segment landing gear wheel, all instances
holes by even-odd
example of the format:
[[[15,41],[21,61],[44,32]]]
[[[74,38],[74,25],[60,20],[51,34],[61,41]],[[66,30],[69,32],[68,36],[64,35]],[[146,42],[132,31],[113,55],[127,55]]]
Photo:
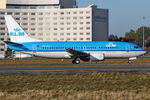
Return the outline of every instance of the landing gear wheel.
[[[128,60],[128,63],[131,64],[131,62],[132,61]]]
[[[80,64],[80,60],[76,60],[75,62],[76,64]]]
[[[72,63],[75,64],[80,64],[80,60],[73,60]]]

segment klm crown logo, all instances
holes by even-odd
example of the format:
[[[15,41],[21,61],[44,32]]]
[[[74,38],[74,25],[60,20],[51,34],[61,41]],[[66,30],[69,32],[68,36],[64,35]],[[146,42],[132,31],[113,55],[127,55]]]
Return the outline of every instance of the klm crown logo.
[[[106,47],[116,47],[116,44],[114,44],[110,42],[110,43],[107,44]]]
[[[24,36],[26,34],[23,32],[19,32],[22,30],[19,28],[14,28],[14,32],[10,32],[10,36]]]
[[[18,32],[22,29],[17,28],[14,29],[15,32]]]

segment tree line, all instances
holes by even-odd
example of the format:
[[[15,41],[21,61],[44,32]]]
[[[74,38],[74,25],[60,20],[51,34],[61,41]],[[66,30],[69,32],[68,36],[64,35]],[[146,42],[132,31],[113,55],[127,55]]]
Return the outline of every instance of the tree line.
[[[150,47],[150,27],[144,26],[142,26],[136,30],[131,29],[129,32],[126,32],[124,37],[119,37],[119,39],[117,35],[111,35],[113,34],[109,35],[109,41],[121,41],[133,43],[139,45],[141,48],[143,44],[143,31],[144,33],[144,37],[145,47]]]

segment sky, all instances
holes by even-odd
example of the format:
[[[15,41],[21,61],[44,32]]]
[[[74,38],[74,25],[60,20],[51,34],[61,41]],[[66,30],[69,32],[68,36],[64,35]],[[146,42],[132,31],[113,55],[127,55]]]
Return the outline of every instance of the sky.
[[[150,0],[77,0],[78,6],[81,7],[86,7],[91,4],[96,4],[98,7],[99,8],[109,9],[109,34],[113,34],[118,36],[121,37],[125,35],[125,33],[130,31],[130,29],[134,29],[135,30],[144,25],[150,27]],[[144,15],[145,19],[143,21],[143,17]]]

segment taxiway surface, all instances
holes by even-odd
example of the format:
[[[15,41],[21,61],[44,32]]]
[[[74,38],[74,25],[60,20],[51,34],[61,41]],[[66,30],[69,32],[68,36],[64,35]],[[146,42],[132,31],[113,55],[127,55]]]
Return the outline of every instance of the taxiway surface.
[[[40,74],[57,73],[57,74],[61,73],[65,74],[65,73],[69,74],[76,73],[85,73],[102,72],[150,72],[150,63],[139,63],[135,64],[81,64],[77,66],[79,67],[72,67],[71,68],[72,64],[70,64],[70,67],[64,67],[67,65],[63,64],[58,66],[62,66],[60,67],[53,67],[53,65],[48,65],[52,67],[5,67],[5,66],[0,68],[0,74]],[[16,64],[13,64],[9,66],[13,66]],[[18,65],[21,66],[21,65],[22,64]],[[40,66],[39,63],[38,66]],[[4,66],[2,65],[0,65],[0,66]],[[24,64],[27,65],[29,64]],[[43,66],[42,64],[41,66]],[[85,67],[82,67],[83,66]],[[93,66],[95,67],[92,67]]]

